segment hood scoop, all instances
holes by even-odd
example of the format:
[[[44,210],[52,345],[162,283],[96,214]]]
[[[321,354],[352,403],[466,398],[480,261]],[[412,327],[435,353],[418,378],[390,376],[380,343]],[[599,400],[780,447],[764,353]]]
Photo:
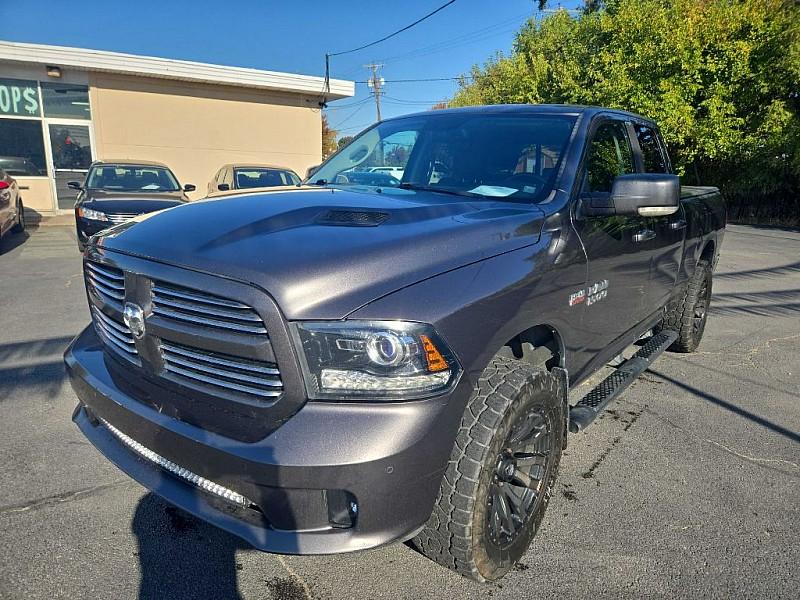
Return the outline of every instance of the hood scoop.
[[[386,221],[390,215],[385,212],[358,210],[330,210],[320,215],[316,220],[316,224],[339,226],[362,227],[374,227],[379,225]]]

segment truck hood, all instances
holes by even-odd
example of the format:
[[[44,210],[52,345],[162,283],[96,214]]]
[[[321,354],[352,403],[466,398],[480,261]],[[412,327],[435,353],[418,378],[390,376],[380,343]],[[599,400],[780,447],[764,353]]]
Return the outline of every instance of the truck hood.
[[[538,242],[545,213],[537,206],[395,189],[378,193],[373,189],[302,188],[191,203],[139,218],[101,234],[94,241],[105,249],[248,282],[270,293],[288,319],[340,319],[376,298],[434,275]]]

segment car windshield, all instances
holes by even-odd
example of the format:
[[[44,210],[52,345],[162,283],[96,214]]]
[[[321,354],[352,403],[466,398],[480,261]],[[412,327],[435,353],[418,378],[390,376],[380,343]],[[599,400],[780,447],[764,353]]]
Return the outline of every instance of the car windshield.
[[[86,188],[114,191],[141,192],[155,191],[170,192],[180,191],[180,187],[175,177],[169,169],[163,167],[144,165],[106,165],[92,167],[87,178]]]
[[[543,200],[551,191],[575,122],[575,117],[563,115],[476,113],[465,112],[437,113],[383,122],[365,131],[327,161],[309,177],[307,183],[337,187],[352,186],[375,186],[425,190],[476,198],[493,197],[516,201],[534,202]]]
[[[286,186],[297,185],[300,181],[298,176],[289,170],[269,168],[236,168],[234,171],[234,177],[236,188],[241,189],[278,186]]]

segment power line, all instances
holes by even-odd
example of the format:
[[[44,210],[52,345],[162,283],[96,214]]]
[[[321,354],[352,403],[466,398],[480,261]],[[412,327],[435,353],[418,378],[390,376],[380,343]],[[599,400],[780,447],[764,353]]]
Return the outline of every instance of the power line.
[[[377,40],[349,50],[332,53],[326,53],[325,58],[325,74],[323,90],[320,99],[320,106],[325,107],[327,101],[325,94],[330,93],[330,58],[359,51],[373,46],[389,39],[401,33],[410,29],[441,11],[455,2],[457,0],[449,0],[449,1],[410,24],[383,37]]]
[[[391,62],[404,59],[410,57],[418,57],[446,50],[462,45],[484,40],[499,35],[513,31],[519,26],[518,22],[520,18],[533,16],[529,11],[504,20],[485,27],[470,31],[466,33],[419,48],[381,59],[384,62]],[[515,27],[498,31],[492,31],[508,25],[515,22]]]
[[[451,81],[458,81],[464,79],[472,79],[473,75],[462,75],[454,77],[428,78],[408,79],[384,80],[384,83],[407,83],[428,82]],[[356,84],[368,84],[370,81],[355,81]]]
[[[384,94],[384,96],[389,103],[400,104],[426,104],[442,102],[442,99],[432,100],[415,100],[395,98]]]
[[[330,53],[326,56],[331,57],[338,56],[359,51],[378,44],[391,38],[413,27],[429,18],[455,2],[457,0],[449,0],[449,1],[412,23],[394,32],[374,41],[353,49],[334,53]]]
[[[372,100],[368,97],[357,101],[349,103],[343,104],[337,104],[333,106],[326,107],[326,110],[331,111],[339,110],[362,105]]]

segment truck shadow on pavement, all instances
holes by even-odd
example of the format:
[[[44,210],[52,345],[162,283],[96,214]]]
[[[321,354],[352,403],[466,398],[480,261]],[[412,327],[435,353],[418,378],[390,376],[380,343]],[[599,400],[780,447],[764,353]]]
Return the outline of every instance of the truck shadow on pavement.
[[[678,387],[694,396],[702,399],[730,412],[745,418],[790,440],[800,443],[800,434],[751,412],[736,405],[669,376],[662,371],[651,367],[648,370],[662,379]]]
[[[18,342],[0,344],[0,395],[0,401],[11,398],[20,393],[30,394],[37,393],[49,398],[57,396],[66,378],[66,374],[62,357],[62,353],[74,336],[65,336]]]
[[[237,584],[237,570],[242,568],[236,561],[235,552],[239,549],[250,548],[247,544],[229,533],[208,524],[166,503],[153,494],[148,492],[138,503],[132,522],[132,531],[137,539],[141,578],[138,597],[143,600],[169,598],[173,600],[185,600],[201,598],[213,598],[224,600],[241,598]]]

